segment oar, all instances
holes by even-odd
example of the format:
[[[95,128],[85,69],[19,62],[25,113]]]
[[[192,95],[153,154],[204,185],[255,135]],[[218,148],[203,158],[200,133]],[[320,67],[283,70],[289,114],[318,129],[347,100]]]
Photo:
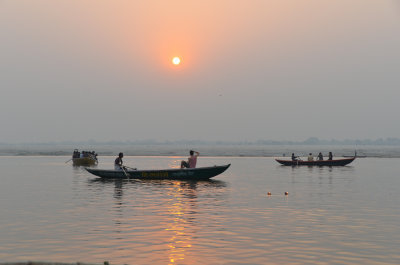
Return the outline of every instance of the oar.
[[[126,166],[124,167],[132,170],[137,170],[137,168],[134,168]]]
[[[124,168],[124,166],[120,165],[122,166],[120,166],[126,177],[129,179],[129,177]]]
[[[70,159],[64,163],[67,163],[73,159],[72,157],[71,159]]]

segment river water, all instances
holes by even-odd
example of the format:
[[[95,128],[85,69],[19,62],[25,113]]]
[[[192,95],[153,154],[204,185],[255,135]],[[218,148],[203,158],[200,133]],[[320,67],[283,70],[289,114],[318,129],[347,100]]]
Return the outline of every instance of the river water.
[[[107,261],[113,264],[342,264],[400,264],[400,158],[359,158],[347,167],[282,167],[269,157],[199,157],[198,166],[233,164],[226,172],[210,181],[193,182],[179,181],[112,180],[103,182],[81,168],[64,162],[70,158],[66,156],[1,156],[0,161],[1,172],[0,199],[0,262],[36,261],[101,263]],[[183,157],[172,156],[154,157],[127,156],[124,160],[125,164],[141,169],[177,167]],[[111,168],[114,157],[100,155],[98,168]]]

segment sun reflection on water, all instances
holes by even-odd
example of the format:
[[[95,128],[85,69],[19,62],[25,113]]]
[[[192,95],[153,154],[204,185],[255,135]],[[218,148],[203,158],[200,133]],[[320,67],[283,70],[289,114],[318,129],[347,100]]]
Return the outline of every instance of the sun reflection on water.
[[[170,203],[168,207],[168,212],[172,217],[171,222],[165,230],[166,231],[171,234],[168,245],[169,249],[168,259],[170,265],[182,263],[186,254],[192,246],[193,234],[193,228],[189,233],[188,231],[194,221],[193,216],[197,213],[195,209],[197,196],[196,195],[195,184],[189,185],[193,187],[189,189],[184,188],[186,183],[176,182],[171,186],[168,194],[170,197]]]
[[[99,202],[104,201],[104,191],[108,190],[110,196],[113,200],[111,209],[109,203],[100,204],[106,214],[101,216],[98,223],[92,227],[90,236],[97,239],[95,246],[101,251],[106,246],[112,251],[96,253],[96,258],[118,260],[122,263],[129,264],[146,264],[147,262],[155,264],[198,264],[202,257],[201,253],[204,242],[199,241],[202,232],[201,217],[204,212],[204,204],[200,204],[199,200],[212,199],[213,201],[221,195],[226,186],[225,182],[212,180],[195,182],[189,181],[161,180],[109,180],[93,179],[88,181],[88,188],[99,198]],[[104,225],[105,219],[109,221],[110,226]],[[106,236],[107,240],[96,236]],[[211,217],[211,222],[216,220]],[[136,255],[132,253],[141,253]]]

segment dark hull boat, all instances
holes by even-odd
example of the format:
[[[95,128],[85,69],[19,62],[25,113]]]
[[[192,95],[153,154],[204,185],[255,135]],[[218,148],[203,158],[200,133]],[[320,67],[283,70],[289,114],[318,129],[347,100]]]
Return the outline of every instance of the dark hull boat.
[[[186,180],[206,180],[216,176],[224,172],[230,165],[229,163],[228,165],[208,167],[183,169],[174,169],[152,170],[133,170],[129,169],[124,171],[114,170],[106,170],[102,169],[86,168],[88,172],[99,177],[107,179],[126,179],[130,178],[135,179],[163,179]]]
[[[93,157],[84,157],[82,158],[74,158],[72,159],[74,167],[75,166],[88,166],[97,164],[97,159]]]
[[[85,151],[79,152],[78,148],[73,151],[72,159],[74,167],[75,166],[89,166],[94,165],[98,163],[97,156],[97,154],[93,151]]]
[[[308,161],[298,160],[294,161],[290,160],[285,160],[275,159],[277,162],[285,166],[298,166],[302,165],[309,166],[344,166],[354,161],[356,157],[351,157],[353,158],[349,158],[330,160],[324,160]]]

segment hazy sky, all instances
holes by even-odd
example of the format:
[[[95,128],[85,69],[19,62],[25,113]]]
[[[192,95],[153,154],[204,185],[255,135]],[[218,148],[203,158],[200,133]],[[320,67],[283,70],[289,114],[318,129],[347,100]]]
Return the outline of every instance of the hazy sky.
[[[71,0],[0,0],[0,142],[34,142],[95,139],[99,141],[156,139],[161,140],[231,140],[236,141],[264,139],[281,140],[303,140],[312,136],[324,139],[357,139],[387,137],[400,137],[400,0],[325,0],[202,1],[174,0],[165,1]],[[175,56],[181,56],[182,64],[174,67],[170,60]]]

